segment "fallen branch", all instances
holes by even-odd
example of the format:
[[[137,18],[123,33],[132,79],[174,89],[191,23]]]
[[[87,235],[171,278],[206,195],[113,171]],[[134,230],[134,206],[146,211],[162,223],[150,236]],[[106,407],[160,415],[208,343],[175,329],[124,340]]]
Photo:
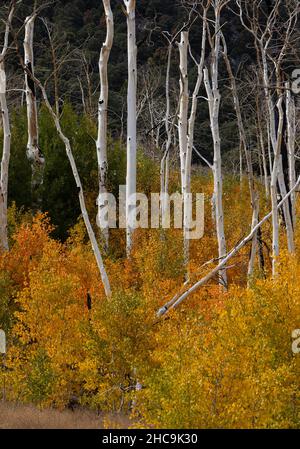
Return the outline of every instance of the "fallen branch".
[[[196,291],[203,285],[215,276],[220,270],[224,269],[228,261],[233,257],[249,242],[250,242],[257,231],[272,215],[272,210],[255,226],[247,236],[226,255],[218,265],[205,276],[198,281],[182,294],[176,294],[171,300],[158,310],[157,315],[159,317],[165,315],[168,311],[177,307],[189,296]],[[300,176],[299,176],[295,185],[285,196],[277,205],[277,210],[281,207],[294,191],[296,190],[300,183]]]

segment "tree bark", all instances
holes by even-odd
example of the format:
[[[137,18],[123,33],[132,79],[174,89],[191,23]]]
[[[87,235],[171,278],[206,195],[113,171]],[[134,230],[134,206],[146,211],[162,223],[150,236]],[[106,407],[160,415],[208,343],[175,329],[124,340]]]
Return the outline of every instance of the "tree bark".
[[[219,113],[221,96],[219,91],[218,78],[218,61],[220,53],[220,41],[221,37],[220,24],[220,2],[216,1],[214,5],[215,15],[215,21],[214,32],[215,30],[214,41],[212,51],[211,78],[211,84],[210,82],[208,68],[204,67],[204,83],[206,90],[208,99],[210,122],[213,144],[214,153],[213,172],[214,184],[213,205],[215,212],[215,220],[218,246],[219,258],[223,258],[226,254],[226,242],[224,228],[224,222],[223,203],[222,199],[223,193],[222,167],[221,162],[221,146],[219,124]],[[220,285],[226,288],[227,286],[227,275],[226,270],[222,270],[219,274],[220,278]]]
[[[278,102],[277,106],[279,113],[279,122],[275,153],[274,156],[273,168],[271,178],[271,188],[272,216],[272,231],[273,229],[272,238],[272,273],[274,277],[276,274],[276,267],[277,263],[276,259],[279,255],[279,225],[278,218],[277,195],[277,190],[278,170],[280,161],[281,143],[282,139],[283,121],[282,96]]]
[[[223,56],[227,69],[231,85],[231,89],[236,113],[240,140],[240,143],[244,151],[246,161],[250,195],[251,205],[253,213],[252,220],[252,228],[254,228],[258,222],[259,210],[259,197],[255,185],[251,156],[249,148],[248,148],[246,135],[237,88],[236,82],[228,55],[226,42],[223,34],[222,33],[223,52]],[[257,233],[253,237],[248,267],[248,278],[250,278],[253,274],[255,260],[255,256],[257,251]]]
[[[98,133],[96,145],[97,149],[98,170],[99,182],[98,214],[100,227],[104,242],[105,249],[108,250],[109,236],[109,230],[105,222],[102,221],[101,210],[105,205],[102,195],[107,192],[107,172],[108,168],[107,153],[107,124],[109,87],[108,82],[108,63],[113,42],[114,32],[114,27],[113,14],[111,9],[110,0],[102,0],[106,18],[106,24],[107,30],[106,39],[102,46],[99,61],[99,68],[101,89],[98,107]]]
[[[7,216],[8,194],[8,176],[10,156],[11,146],[11,133],[9,115],[6,97],[6,82],[5,59],[8,48],[8,41],[10,28],[15,8],[15,2],[12,2],[8,18],[5,29],[4,42],[1,54],[0,55],[0,103],[2,120],[3,130],[3,146],[1,164],[0,187],[0,240],[1,250],[5,251],[9,249],[8,238],[8,225]]]
[[[41,207],[42,199],[40,189],[43,183],[43,177],[45,161],[44,157],[39,147],[39,141],[38,118],[37,108],[36,91],[34,83],[27,72],[34,74],[34,64],[33,41],[34,29],[36,14],[34,13],[25,19],[24,54],[25,64],[28,71],[25,72],[26,99],[27,109],[28,132],[27,157],[31,165],[32,175],[31,187],[32,195],[32,206],[34,210],[39,210]]]
[[[136,109],[137,83],[137,57],[136,34],[135,9],[136,5],[136,0],[123,0],[126,7],[127,23],[127,35],[128,57],[128,82],[127,105],[127,164],[126,187],[126,244],[127,256],[131,256],[133,231],[135,227],[135,216],[134,218],[136,202],[135,200],[136,190],[136,162],[137,140],[137,113]]]
[[[288,153],[289,175],[289,188],[295,184],[296,177],[295,166],[295,151],[296,129],[296,117],[295,102],[292,96],[289,83],[286,83],[286,107],[287,129],[287,143]],[[291,202],[292,216],[293,229],[295,229],[296,219],[296,196],[294,191],[290,198]]]
[[[179,147],[180,155],[181,188],[181,190],[183,197],[184,223],[183,239],[184,243],[184,264],[187,268],[189,258],[188,249],[188,241],[186,237],[187,229],[186,217],[187,209],[186,205],[188,181],[189,176],[187,172],[190,168],[187,162],[188,140],[188,112],[189,98],[188,75],[188,58],[189,36],[187,31],[182,31],[180,41],[178,44],[180,60],[180,98],[179,103],[178,126]],[[188,277],[187,272],[186,275]]]
[[[184,190],[186,194],[191,193],[191,174],[192,156],[194,145],[194,136],[198,102],[198,97],[203,78],[203,71],[205,58],[206,44],[207,14],[208,6],[203,10],[202,27],[201,54],[199,64],[195,60],[197,67],[197,78],[192,97],[192,101],[190,114],[188,122],[187,149],[184,163],[185,165],[185,180],[184,178],[185,185]],[[192,216],[192,212],[186,199],[184,199],[184,258],[185,266],[188,267],[189,259],[189,239],[188,235]],[[189,278],[189,272],[185,278]]]

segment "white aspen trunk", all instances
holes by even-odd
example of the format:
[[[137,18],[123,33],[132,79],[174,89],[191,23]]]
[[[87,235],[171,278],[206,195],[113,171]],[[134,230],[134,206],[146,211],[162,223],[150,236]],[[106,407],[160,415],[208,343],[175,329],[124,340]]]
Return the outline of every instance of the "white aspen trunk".
[[[276,132],[275,119],[275,106],[269,91],[269,81],[266,49],[262,44],[260,45],[263,65],[263,75],[264,89],[267,106],[268,107],[269,121],[270,137],[273,149],[274,158],[271,181],[271,189],[277,188],[273,186],[274,180],[274,166],[276,166],[277,173],[276,174],[276,181],[278,181],[281,197],[285,196],[287,191],[284,180],[281,156],[280,154],[281,146],[278,150],[278,142],[282,143],[282,129]],[[291,215],[289,209],[288,204],[284,202],[283,209],[287,238],[289,252],[294,252],[294,235]],[[278,213],[276,209],[275,216],[277,213],[277,222],[276,229],[273,229],[273,250],[275,257],[279,254],[279,239],[278,220]],[[283,115],[282,104],[282,98],[280,97],[277,106],[279,113]],[[273,259],[273,273],[276,273],[276,268],[275,267],[276,263],[275,259]],[[274,192],[271,194],[273,204],[275,199]],[[276,218],[274,215],[273,220],[273,224],[275,224]]]
[[[258,241],[257,236],[257,230],[253,235],[250,256],[248,264],[248,273],[247,271],[248,280],[250,280],[253,275],[255,263],[255,259],[257,251],[257,245]],[[256,197],[254,200],[254,204],[252,204],[253,213],[252,216],[252,220],[251,229],[253,230],[256,226],[258,224],[259,218],[259,200],[257,195],[256,193]]]
[[[262,124],[263,122],[260,107],[258,95],[256,95],[256,106],[257,120],[258,140],[260,147],[263,161],[264,181],[264,182],[266,197],[267,199],[269,196],[269,183],[267,166],[267,162],[265,148],[263,131]]]
[[[113,14],[111,9],[110,0],[102,0],[106,18],[106,26],[107,30],[106,39],[102,46],[99,61],[99,68],[101,89],[98,107],[98,133],[96,145],[97,149],[98,170],[99,182],[98,214],[100,227],[104,242],[105,249],[108,250],[109,236],[109,230],[101,214],[102,207],[105,207],[105,202],[103,196],[101,196],[107,192],[107,172],[108,168],[107,153],[107,117],[109,89],[108,80],[108,63],[113,42],[114,32],[114,27]]]
[[[274,156],[273,168],[271,178],[271,184],[270,188],[271,192],[272,212],[272,228],[273,232],[272,237],[272,273],[274,277],[277,271],[276,268],[276,259],[279,255],[279,226],[278,217],[277,194],[277,190],[278,170],[280,159],[280,155],[282,139],[283,121],[282,97],[280,97],[277,105],[279,113],[279,122],[277,138],[276,145],[276,150]]]
[[[5,29],[4,42],[1,54],[0,55],[0,102],[3,132],[3,146],[1,164],[0,187],[0,243],[2,251],[6,251],[9,249],[8,238],[8,221],[7,216],[8,194],[8,176],[11,146],[11,133],[9,115],[7,104],[6,95],[7,90],[6,85],[5,59],[8,47],[8,41],[10,29],[15,7],[15,3],[13,1],[9,14]]]
[[[290,213],[289,204],[284,202],[283,209],[285,221],[286,233],[287,237],[288,251],[292,254],[295,250],[294,238],[294,234],[291,214]],[[282,197],[286,196],[287,190],[284,178],[283,172],[282,155],[280,155],[278,170],[278,181],[280,192],[281,197]]]
[[[224,35],[222,33],[223,51],[223,55],[227,69],[231,84],[231,88],[237,119],[241,147],[244,151],[247,167],[250,196],[250,197],[253,214],[252,221],[252,229],[255,227],[258,221],[259,213],[259,201],[258,192],[256,191],[253,171],[251,155],[247,144],[247,140],[240,104],[237,88],[236,81],[234,76],[229,58],[228,59],[227,47]],[[248,277],[250,278],[253,274],[256,253],[257,251],[257,234],[255,234],[253,238],[248,266]]]
[[[172,128],[169,122],[170,118],[170,73],[172,50],[172,42],[169,42],[168,51],[167,65],[166,76],[166,104],[165,125],[166,135],[167,137],[166,142],[166,146],[164,154],[161,160],[160,177],[160,190],[161,202],[160,207],[161,219],[161,223],[165,223],[167,202],[166,199],[166,194],[168,193],[169,159],[169,154],[171,146],[172,140]]]
[[[183,234],[183,255],[185,268],[187,269],[189,257],[189,243],[186,237],[187,231],[186,215],[187,213],[187,182],[190,183],[190,175],[188,175],[187,171],[188,130],[188,107],[189,103],[188,70],[188,55],[189,37],[188,32],[181,32],[181,39],[178,44],[180,59],[180,96],[178,120],[178,135],[179,139],[180,161],[181,183],[181,189],[183,197],[183,209],[184,213]],[[186,271],[185,275],[186,281],[188,278],[188,271]],[[188,170],[190,170],[189,166]]]
[[[32,194],[33,209],[40,209],[42,198],[39,190],[43,182],[43,177],[45,161],[44,157],[39,148],[39,137],[38,122],[37,105],[35,87],[34,83],[27,72],[25,72],[26,99],[27,109],[28,132],[27,157],[31,165],[32,173],[32,180],[31,184]],[[24,52],[25,65],[28,71],[34,75],[34,64],[33,43],[34,27],[36,16],[37,15],[33,14],[25,19],[25,25]]]
[[[294,185],[296,180],[295,161],[295,151],[296,129],[296,117],[295,102],[293,96],[292,98],[289,82],[286,85],[286,107],[287,129],[287,146],[288,152],[289,174],[289,188]],[[295,230],[296,218],[296,196],[294,191],[290,197],[292,212],[292,219],[293,227]]]
[[[188,105],[189,101],[188,82],[188,47],[189,43],[188,38],[188,32],[184,31],[181,34],[181,39],[178,44],[180,60],[180,99],[179,103],[178,126],[179,147],[180,153],[180,161],[181,183],[182,194],[184,195],[186,193],[185,189],[186,185],[186,164],[187,144],[188,122]]]
[[[263,164],[264,182],[265,191],[266,197],[267,199],[269,196],[269,184],[267,168],[267,163],[265,150],[263,134],[260,124],[259,126],[259,141],[261,152]]]
[[[132,238],[135,225],[135,221],[132,213],[135,209],[136,181],[136,171],[137,129],[137,113],[136,109],[137,83],[137,55],[135,14],[136,0],[124,0],[127,16],[127,34],[128,56],[128,84],[127,107],[127,165],[126,188],[126,242],[127,256],[130,256],[132,247]]]
[[[221,36],[220,23],[220,2],[216,0],[214,5],[215,15],[215,26],[214,47],[212,50],[213,61],[211,67],[211,78],[212,84],[210,84],[208,69],[205,66],[204,73],[204,82],[208,99],[211,132],[212,132],[214,155],[213,169],[214,185],[214,194],[213,199],[215,210],[215,217],[218,246],[219,258],[225,257],[226,253],[226,244],[224,228],[224,222],[223,203],[222,199],[223,193],[222,167],[221,162],[221,146],[219,126],[219,113],[221,96],[219,91],[218,80],[218,61],[220,53],[220,40]],[[227,275],[226,270],[221,270],[219,274],[220,278],[220,284],[226,288],[227,284]]]
[[[186,194],[191,193],[191,170],[192,156],[194,145],[194,138],[195,124],[197,112],[199,91],[203,80],[203,71],[205,58],[206,42],[206,29],[207,25],[206,21],[207,15],[207,8],[204,10],[202,22],[203,26],[202,31],[201,54],[199,64],[197,64],[197,78],[192,97],[191,111],[188,122],[187,148],[185,160],[185,180],[184,178],[185,185],[184,190]],[[189,206],[187,201],[185,198],[184,203],[184,263],[187,268],[189,261],[189,240],[188,236],[192,215],[192,211]],[[187,271],[187,279],[189,278],[189,274]]]
[[[8,189],[8,172],[10,156],[11,138],[10,124],[6,98],[6,75],[4,66],[4,62],[0,62],[0,102],[2,119],[3,129],[3,148],[1,164],[0,191],[0,241],[2,250],[8,250],[9,248],[8,243],[7,224],[7,211]]]

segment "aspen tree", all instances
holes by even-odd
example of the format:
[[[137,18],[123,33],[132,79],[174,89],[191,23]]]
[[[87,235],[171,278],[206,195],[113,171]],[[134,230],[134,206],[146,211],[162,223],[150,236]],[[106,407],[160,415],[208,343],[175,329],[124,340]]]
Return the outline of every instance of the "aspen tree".
[[[0,188],[0,244],[2,250],[8,250],[9,248],[8,242],[7,215],[8,189],[8,176],[11,145],[11,133],[9,115],[7,104],[6,93],[7,90],[6,83],[5,58],[8,50],[10,27],[14,13],[15,7],[15,0],[11,4],[9,13],[5,29],[3,49],[0,54],[0,101],[3,131],[3,147],[1,163]]]
[[[279,253],[279,232],[278,211],[276,207],[277,201],[277,182],[281,198],[285,197],[287,191],[287,187],[284,179],[281,150],[281,145],[283,141],[281,123],[284,119],[283,114],[283,99],[284,91],[282,83],[282,64],[294,32],[298,18],[299,12],[299,7],[293,7],[289,9],[289,4],[286,5],[287,19],[282,27],[282,35],[278,35],[280,27],[278,21],[281,16],[281,12],[279,10],[280,2],[276,2],[272,7],[264,25],[260,26],[258,13],[261,4],[256,4],[250,5],[255,9],[251,12],[246,4],[242,7],[242,0],[236,0],[242,25],[253,35],[256,47],[262,74],[263,89],[267,108],[268,120],[268,134],[270,142],[270,147],[273,151],[272,157],[270,150],[269,157],[271,168],[271,184],[270,186],[273,211],[273,218],[272,222],[273,230],[273,240],[272,244],[273,252],[273,274],[276,275],[276,258]],[[295,248],[294,241],[294,233],[289,204],[284,201],[283,209],[288,248],[289,252],[294,252]],[[271,93],[272,75],[271,77],[268,61],[271,60],[274,66],[276,86],[275,90],[278,100],[276,105]],[[275,118],[276,110],[278,115],[278,126],[276,130],[276,120]],[[276,42],[272,49],[270,44]],[[248,18],[246,23],[244,17]],[[273,158],[273,165],[271,162]]]
[[[136,162],[137,140],[137,109],[136,105],[137,89],[137,57],[136,34],[135,12],[136,4],[136,0],[123,0],[126,8],[127,26],[127,40],[128,62],[128,81],[127,104],[127,163],[126,186],[126,245],[127,255],[130,256],[132,247],[132,239],[135,226],[136,190]]]
[[[102,46],[99,61],[99,68],[101,89],[98,107],[98,133],[96,145],[97,151],[99,186],[98,211],[99,223],[104,240],[105,248],[108,250],[109,230],[103,222],[103,218],[101,215],[101,210],[105,205],[102,195],[107,192],[107,185],[106,187],[108,166],[107,157],[107,116],[109,88],[108,81],[108,63],[113,42],[114,32],[114,25],[113,14],[111,9],[110,0],[102,0],[104,8],[106,20],[106,39]]]
[[[40,188],[43,183],[43,178],[45,159],[39,147],[39,140],[38,117],[36,93],[35,85],[29,75],[31,72],[34,76],[34,55],[33,46],[34,28],[36,17],[36,12],[34,11],[32,15],[28,16],[25,20],[24,56],[25,65],[27,69],[25,73],[26,100],[27,110],[28,134],[27,153],[27,157],[31,165],[32,175],[31,187],[32,195],[32,203],[33,209],[40,209],[42,200],[41,197]]]
[[[224,227],[223,196],[222,164],[221,155],[221,143],[219,125],[219,115],[221,96],[219,89],[219,83],[218,79],[221,33],[221,28],[220,19],[222,8],[229,2],[220,0],[215,0],[213,4],[214,12],[214,37],[210,39],[212,55],[212,61],[210,65],[210,74],[207,66],[204,69],[204,84],[206,89],[209,109],[210,125],[212,135],[214,155],[213,168],[214,187],[213,200],[213,204],[215,215],[215,221],[218,246],[219,258],[225,257],[226,251],[226,243]],[[227,275],[225,269],[219,273],[220,279],[220,284],[226,288],[227,284]]]

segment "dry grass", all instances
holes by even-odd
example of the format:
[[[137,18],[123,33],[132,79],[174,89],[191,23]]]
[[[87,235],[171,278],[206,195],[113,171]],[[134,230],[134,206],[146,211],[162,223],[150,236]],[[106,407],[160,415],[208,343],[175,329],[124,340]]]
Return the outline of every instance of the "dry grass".
[[[93,411],[82,409],[78,409],[74,411],[68,410],[60,411],[53,409],[40,410],[31,405],[26,405],[4,402],[0,402],[0,429],[96,429],[103,428],[103,424],[104,420],[112,423],[113,427],[126,429],[130,424],[129,419],[121,415],[107,416],[99,416]]]

